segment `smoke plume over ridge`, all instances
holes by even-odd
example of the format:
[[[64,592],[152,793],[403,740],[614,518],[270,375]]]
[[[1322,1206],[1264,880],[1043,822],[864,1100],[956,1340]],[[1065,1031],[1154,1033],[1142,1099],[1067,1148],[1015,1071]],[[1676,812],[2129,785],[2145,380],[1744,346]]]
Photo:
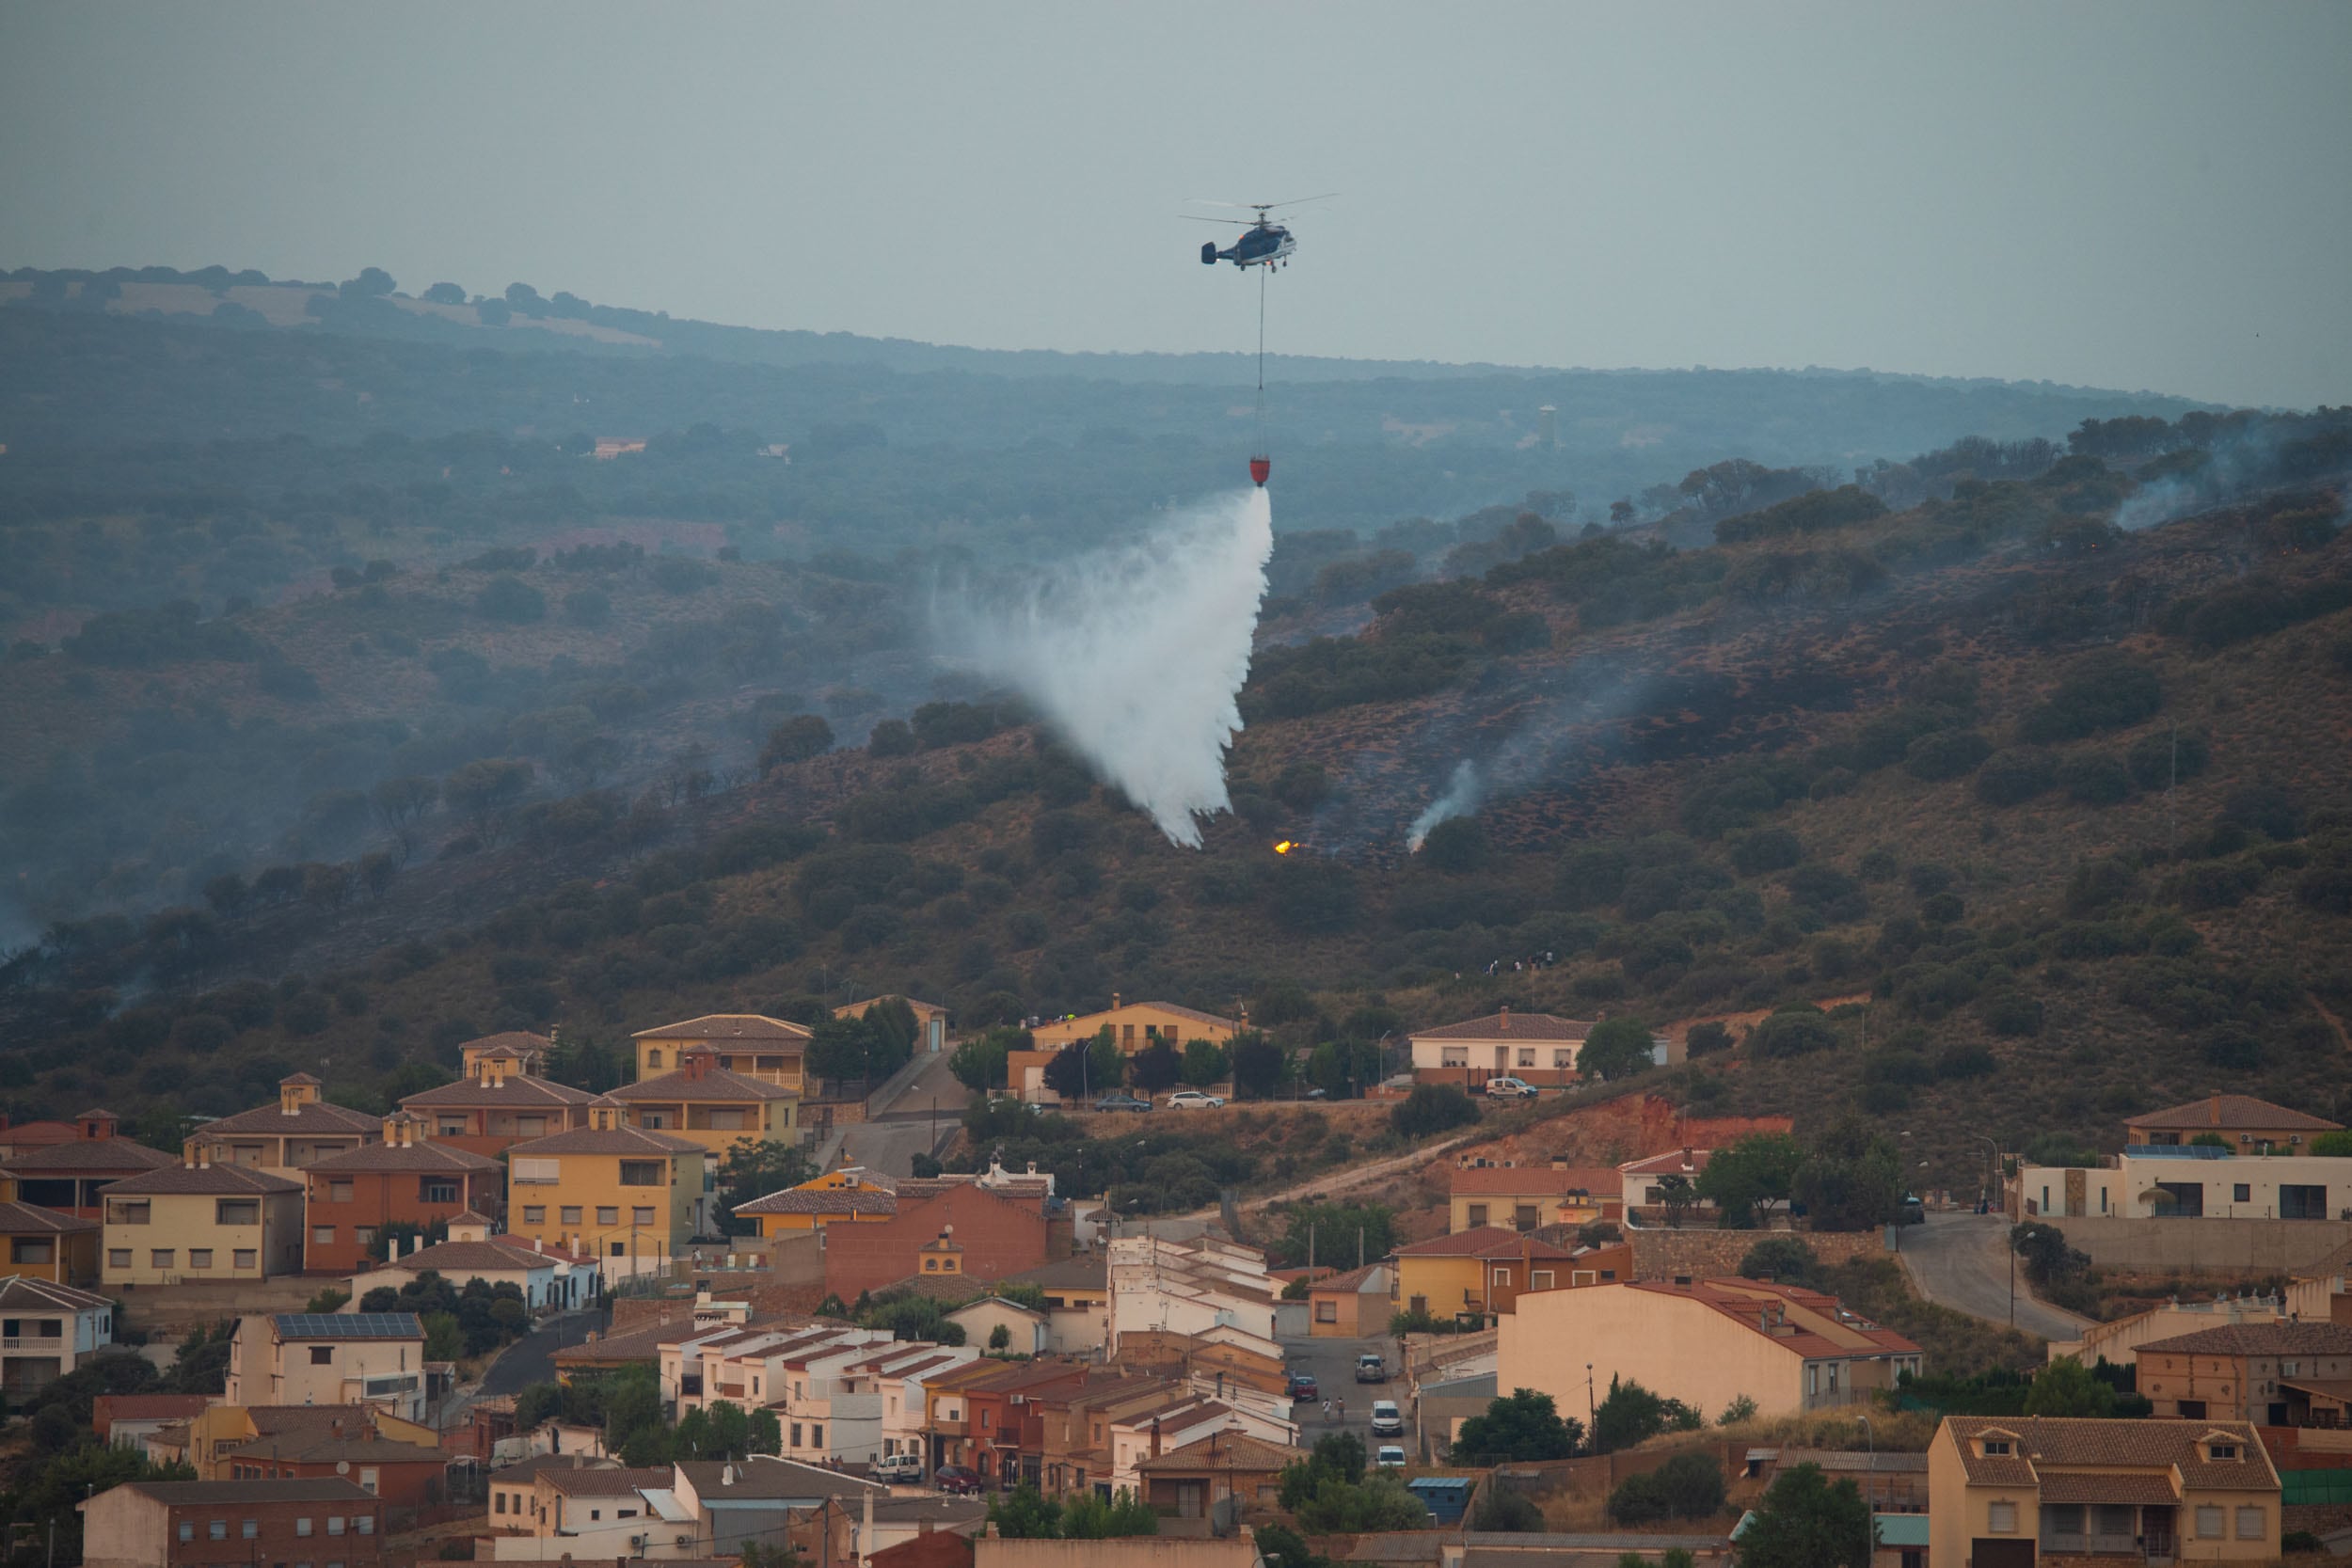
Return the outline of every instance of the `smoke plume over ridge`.
[[[1270,499],[1262,487],[1216,499],[1181,515],[1142,541],[1075,561],[1044,576],[1014,601],[961,599],[945,609],[942,627],[954,657],[1027,694],[1057,731],[1145,811],[1174,844],[1197,848],[1202,841],[1197,816],[1230,809],[1223,754],[1243,723],[1235,701],[1248,673],[1272,541]]]

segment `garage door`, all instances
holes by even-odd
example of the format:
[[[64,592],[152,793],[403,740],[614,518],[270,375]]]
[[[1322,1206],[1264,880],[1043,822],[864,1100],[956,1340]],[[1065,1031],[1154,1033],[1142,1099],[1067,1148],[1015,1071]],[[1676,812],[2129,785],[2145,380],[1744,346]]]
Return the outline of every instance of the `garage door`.
[[[2029,1540],[1978,1538],[1971,1542],[1971,1568],[2036,1568],[2036,1544]]]

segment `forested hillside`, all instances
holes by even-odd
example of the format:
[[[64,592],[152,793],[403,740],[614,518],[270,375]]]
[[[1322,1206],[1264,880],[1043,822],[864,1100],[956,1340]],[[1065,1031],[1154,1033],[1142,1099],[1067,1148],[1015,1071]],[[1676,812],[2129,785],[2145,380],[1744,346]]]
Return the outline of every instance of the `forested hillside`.
[[[76,409],[77,445],[14,439],[0,467],[0,860],[14,894],[0,1086],[16,1112],[223,1113],[300,1067],[355,1103],[416,1079],[474,1034],[554,1023],[583,1051],[663,1019],[738,1006],[813,1018],[824,999],[894,990],[949,1002],[967,1026],[1145,994],[1250,1014],[1334,1090],[1380,1070],[1383,1036],[1502,1005],[1688,1029],[1693,1059],[1660,1084],[1697,1106],[1793,1110],[1806,1125],[1858,1105],[1948,1172],[1968,1169],[1970,1137],[2083,1136],[2127,1112],[2226,1085],[2326,1110],[2343,1098],[2352,885],[2352,545],[2343,540],[2352,415],[2087,414],[2045,432],[1960,427],[1838,467],[1732,446],[1623,490],[1567,455],[1496,449],[1465,505],[1417,518],[1367,480],[1344,524],[1283,533],[1231,768],[1236,803],[1198,853],[1173,848],[1023,709],[937,660],[928,610],[938,581],[1048,560],[1086,536],[1085,509],[1147,486],[1197,494],[1208,437],[913,444],[870,413],[874,387],[959,408],[997,399],[884,369],[813,372],[185,325],[13,306],[0,310],[8,417],[48,398]],[[740,374],[789,384],[789,422],[670,419],[628,459],[586,457],[602,422],[550,436],[559,365],[703,391]],[[320,384],[363,367],[417,406],[475,376],[502,388],[465,409],[483,428],[328,433],[302,410]],[[175,359],[232,436],[119,443],[89,422],[167,387]],[[1391,474],[1462,476],[1463,450],[1365,439]],[[1338,438],[1276,477],[1277,515],[1358,451]],[[1464,778],[1463,810],[1406,854],[1409,825]]]

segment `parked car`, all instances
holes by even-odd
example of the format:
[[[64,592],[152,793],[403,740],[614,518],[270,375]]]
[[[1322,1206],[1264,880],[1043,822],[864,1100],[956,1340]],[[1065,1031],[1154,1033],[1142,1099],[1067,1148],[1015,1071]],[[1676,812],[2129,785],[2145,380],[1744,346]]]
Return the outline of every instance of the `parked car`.
[[[1375,1461],[1376,1467],[1389,1468],[1403,1468],[1406,1463],[1406,1452],[1402,1446],[1391,1444],[1379,1446]]]
[[[977,1496],[985,1489],[985,1481],[977,1471],[965,1466],[950,1465],[940,1466],[932,1476],[933,1484],[941,1491],[959,1496]]]
[[[1363,1353],[1358,1359],[1355,1370],[1355,1381],[1361,1383],[1386,1383],[1388,1377],[1383,1357],[1375,1353]]]
[[[1899,1223],[1903,1225],[1924,1224],[1927,1218],[1923,1201],[1915,1195],[1906,1194],[1901,1202]]]
[[[1171,1094],[1167,1101],[1168,1107],[1172,1109],[1216,1108],[1224,1106],[1226,1102],[1223,1097],[1216,1096],[1195,1089],[1184,1089]]]
[[[1534,1098],[1538,1092],[1535,1087],[1518,1078],[1509,1076],[1498,1076],[1487,1081],[1485,1085],[1485,1093],[1491,1098]]]
[[[913,1452],[888,1454],[876,1460],[870,1467],[870,1480],[898,1482],[917,1482],[923,1478],[922,1457]]]
[[[1398,1405],[1392,1401],[1381,1400],[1375,1402],[1372,1412],[1371,1430],[1375,1436],[1401,1435],[1404,1430],[1404,1421]]]
[[[1289,1374],[1287,1392],[1288,1398],[1311,1402],[1319,1400],[1319,1387],[1316,1377],[1311,1373],[1294,1371]]]
[[[1093,1109],[1099,1112],[1111,1112],[1118,1111],[1146,1113],[1152,1109],[1152,1101],[1121,1093],[1113,1093],[1094,1101]]]

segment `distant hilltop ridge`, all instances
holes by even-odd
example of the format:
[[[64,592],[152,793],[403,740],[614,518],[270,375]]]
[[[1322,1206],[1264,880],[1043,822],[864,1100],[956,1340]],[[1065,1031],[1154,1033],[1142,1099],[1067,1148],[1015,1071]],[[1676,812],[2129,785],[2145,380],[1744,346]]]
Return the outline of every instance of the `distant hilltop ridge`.
[[[753,327],[670,317],[668,313],[594,304],[563,290],[543,297],[532,284],[513,283],[500,295],[471,294],[454,283],[438,282],[410,295],[378,267],[337,283],[272,278],[261,271],[215,265],[190,271],[153,265],[96,270],[19,268],[0,275],[0,306],[154,317],[190,317],[230,327],[320,327],[423,341],[460,341],[481,333],[544,335],[528,345],[695,356],[766,365],[842,364],[896,370],[1204,384],[1230,383],[1255,356],[1238,353],[1085,352],[986,349],[847,333]],[[2054,382],[1931,376],[1860,368],[1693,367],[1606,369],[1275,356],[1268,360],[1290,380],[1456,379],[1510,375],[1645,376],[1760,375],[1854,379],[1948,388],[2030,388],[2038,394],[2107,404],[2128,397],[2149,413],[2220,406],[2169,394],[2080,387]]]

